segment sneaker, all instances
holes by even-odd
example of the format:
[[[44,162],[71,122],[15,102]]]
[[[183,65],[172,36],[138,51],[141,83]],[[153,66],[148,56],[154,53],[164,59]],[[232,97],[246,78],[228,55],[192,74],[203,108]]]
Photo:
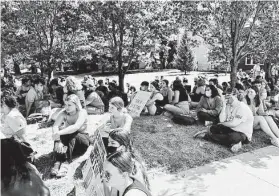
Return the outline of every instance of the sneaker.
[[[209,130],[203,130],[198,132],[192,137],[197,138],[204,138],[208,131]]]
[[[231,147],[231,151],[235,153],[236,152],[238,152],[242,147],[242,142],[238,142],[240,143],[235,144]]]
[[[277,147],[279,147],[279,138],[273,138],[275,139],[271,139],[271,144]]]

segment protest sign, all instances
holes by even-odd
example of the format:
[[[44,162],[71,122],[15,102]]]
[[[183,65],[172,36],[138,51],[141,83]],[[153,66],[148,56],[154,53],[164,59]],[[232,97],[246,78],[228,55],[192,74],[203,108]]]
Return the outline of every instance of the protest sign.
[[[149,99],[151,95],[151,92],[141,91],[139,91],[135,96],[133,100],[132,100],[130,105],[128,106],[128,110],[129,114],[133,117],[139,117],[141,112]]]
[[[100,131],[97,129],[94,134],[93,138],[94,138],[92,143],[93,147],[92,152],[91,150],[90,156],[86,161],[84,166],[82,170],[84,185],[84,186],[86,190],[86,195],[90,196],[94,195],[99,196],[104,196],[104,192],[101,177],[103,173],[103,165],[105,160],[106,154],[105,146],[104,146],[101,135],[100,136]]]

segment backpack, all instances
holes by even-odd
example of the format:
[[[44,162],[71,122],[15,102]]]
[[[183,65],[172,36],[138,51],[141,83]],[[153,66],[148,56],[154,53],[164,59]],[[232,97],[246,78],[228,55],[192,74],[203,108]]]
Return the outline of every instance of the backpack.
[[[196,119],[190,116],[180,115],[175,115],[172,119],[174,123],[182,125],[191,125],[196,124]]]

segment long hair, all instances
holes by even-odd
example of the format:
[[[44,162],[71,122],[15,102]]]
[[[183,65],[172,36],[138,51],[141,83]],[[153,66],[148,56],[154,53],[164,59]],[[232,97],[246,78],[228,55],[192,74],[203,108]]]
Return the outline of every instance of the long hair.
[[[122,130],[124,129],[116,129],[112,130],[109,134],[109,137],[114,140],[118,142],[121,145],[125,146],[127,150],[131,151],[132,153],[132,145],[129,134],[126,132]]]
[[[116,152],[112,154],[107,157],[107,161],[109,162],[117,168],[122,173],[127,172],[128,174],[132,174],[133,172],[134,166],[135,164],[132,158],[132,155],[130,151],[119,150],[121,151],[116,151]]]
[[[147,188],[150,189],[150,184],[141,158],[137,152],[136,152],[132,146],[132,143],[129,134],[121,129],[116,129],[112,131],[111,131],[109,135],[110,138],[116,141],[121,145],[125,146],[126,150],[130,152],[133,159],[140,163],[141,167],[140,169],[143,175],[144,182]],[[132,174],[136,174],[138,172],[136,167],[134,167],[132,173]]]
[[[1,142],[1,159],[3,160],[1,163],[1,180],[4,186],[4,187],[1,188],[4,190],[8,190],[8,189],[13,187],[17,181],[21,181],[22,182],[30,180],[30,170],[25,164],[27,163],[27,159],[24,155],[20,143],[13,138],[8,138],[6,139],[2,139]]]
[[[257,107],[260,105],[261,101],[260,102],[259,92],[258,88],[254,86],[250,87],[250,89],[254,90],[256,93],[256,95],[254,99],[255,105]],[[252,99],[251,101],[249,97],[247,93],[246,98],[245,96],[248,105],[251,105]]]
[[[185,90],[183,85],[181,81],[182,80],[175,80],[173,83],[173,91],[180,90]]]
[[[75,104],[78,111],[81,111],[82,109],[81,103],[80,100],[77,95],[73,94],[72,94],[68,96],[67,97],[65,101],[67,102],[71,102]]]
[[[217,96],[220,96],[218,91],[216,87],[213,85],[206,85],[206,88],[210,88],[212,93],[211,97],[213,98]]]
[[[6,105],[11,109],[16,108],[18,105],[16,98],[12,94],[8,92],[4,92],[1,98],[1,105],[5,104]]]

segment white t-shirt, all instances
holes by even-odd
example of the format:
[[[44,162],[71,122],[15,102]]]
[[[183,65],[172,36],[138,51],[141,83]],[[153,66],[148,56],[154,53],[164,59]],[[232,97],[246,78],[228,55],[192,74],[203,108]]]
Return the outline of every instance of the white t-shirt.
[[[230,106],[226,106],[226,121],[231,121],[235,118],[237,118],[240,122],[240,124],[238,126],[231,128],[235,131],[243,133],[247,136],[247,137],[250,142],[252,138],[253,128],[253,121],[254,119],[253,114],[248,105],[247,105],[243,102],[239,102],[238,104],[234,104],[236,105],[231,107]]]
[[[15,133],[19,131],[20,130],[25,129],[27,125],[27,123],[25,119],[21,113],[15,108],[13,109],[12,109],[6,117],[5,117],[3,126],[1,127],[1,131],[5,136],[6,138],[10,138],[15,135]]]

